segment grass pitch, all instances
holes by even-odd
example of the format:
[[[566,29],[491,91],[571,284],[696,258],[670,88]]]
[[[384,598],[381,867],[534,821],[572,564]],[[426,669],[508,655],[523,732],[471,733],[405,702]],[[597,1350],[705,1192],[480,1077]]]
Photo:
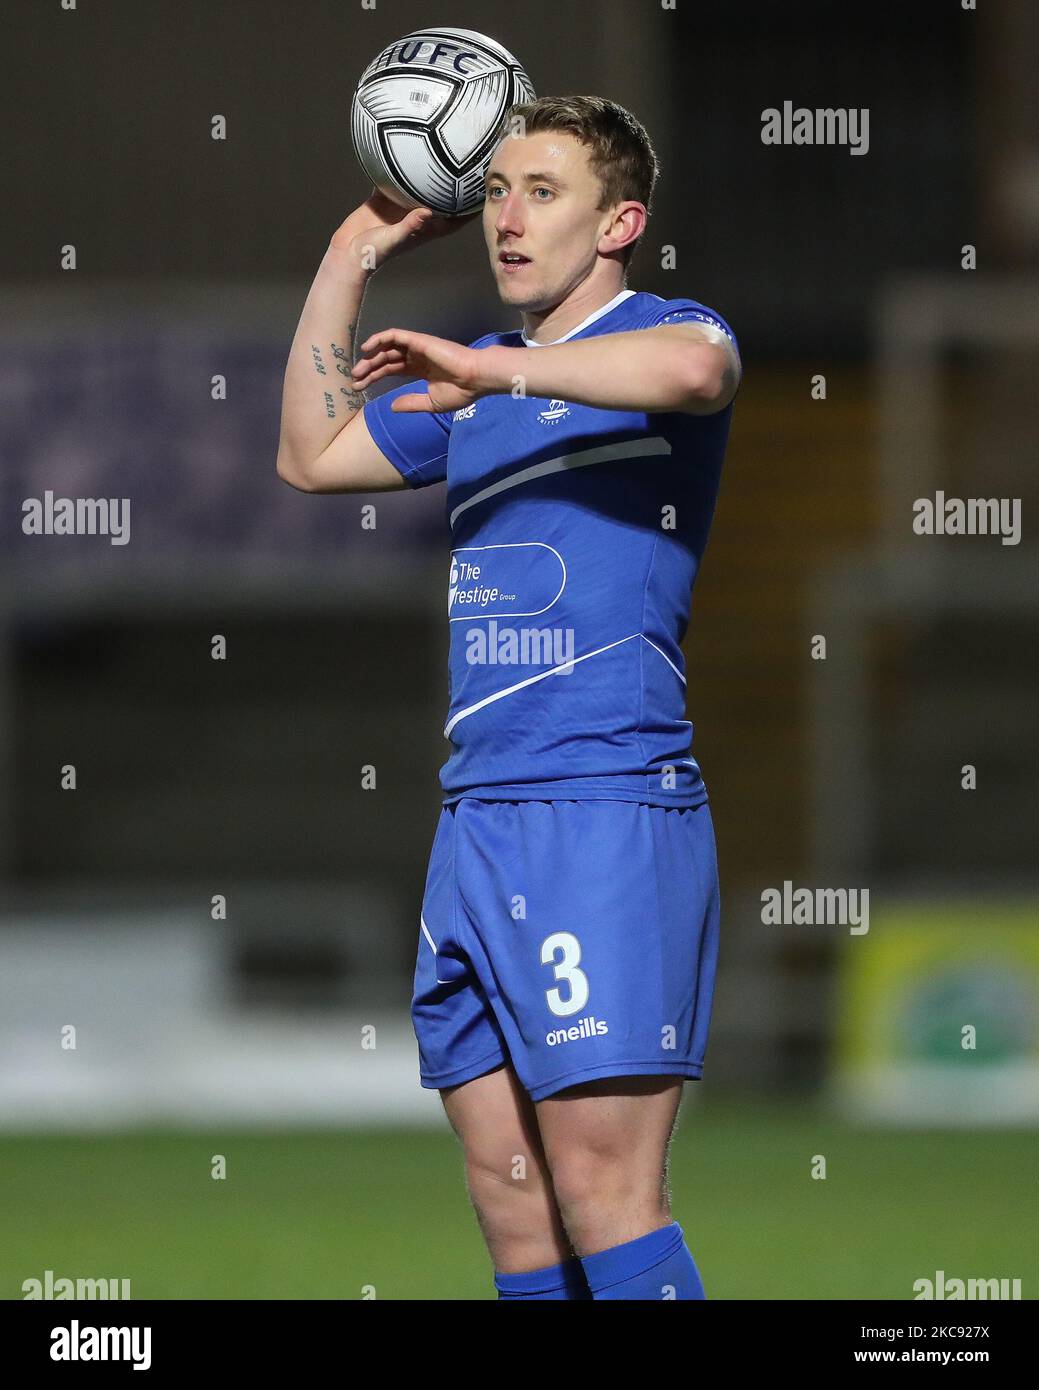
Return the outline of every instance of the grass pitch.
[[[0,1137],[0,1297],[19,1300],[27,1277],[130,1278],[133,1299],[358,1299],[371,1287],[378,1299],[493,1299],[492,1273],[464,1190],[459,1147],[446,1128],[442,1131],[140,1131],[101,1135]],[[923,1131],[857,1129],[802,1104],[707,1099],[687,1107],[672,1152],[674,1217],[682,1222],[710,1299],[913,1299],[913,1282],[944,1270],[947,1278],[1020,1277],[1025,1300],[1039,1291],[1039,1205],[1034,1200],[1036,1140],[1032,1131]],[[210,1176],[213,1155],[226,1156],[227,1178],[218,1182]],[[826,1158],[826,1180],[810,1177],[815,1155]]]

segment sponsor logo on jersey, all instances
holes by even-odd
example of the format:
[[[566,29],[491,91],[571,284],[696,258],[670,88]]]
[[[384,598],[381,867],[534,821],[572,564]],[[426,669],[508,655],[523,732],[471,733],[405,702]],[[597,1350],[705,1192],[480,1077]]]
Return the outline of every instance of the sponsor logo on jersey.
[[[454,422],[473,418],[475,414],[477,402],[474,402],[469,405],[461,408],[455,411],[452,418]]]
[[[581,1019],[579,1023],[567,1029],[559,1029],[549,1032],[546,1036],[546,1041],[550,1047],[585,1038],[606,1035],[609,1031],[607,1023],[590,1016]]]
[[[563,400],[550,400],[548,409],[538,412],[538,422],[551,424],[557,422],[567,416],[571,412],[569,407]]]
[[[472,618],[510,618],[531,617],[544,613],[554,605],[562,593],[566,582],[566,568],[561,554],[546,543],[531,541],[460,547],[452,552],[448,592],[448,610],[452,623]]]

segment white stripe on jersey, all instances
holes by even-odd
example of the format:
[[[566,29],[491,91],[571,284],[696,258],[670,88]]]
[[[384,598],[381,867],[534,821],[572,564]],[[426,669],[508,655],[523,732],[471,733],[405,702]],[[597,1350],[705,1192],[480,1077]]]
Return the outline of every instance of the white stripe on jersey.
[[[662,656],[684,685],[688,684],[686,678],[682,673],[659,647],[643,634],[643,640]]]
[[[601,446],[546,460],[519,471],[479,491],[455,508],[450,515],[449,524],[453,528],[459,516],[472,506],[502,492],[530,481],[555,473],[619,459],[671,454],[670,442],[661,437],[650,437]]]
[[[624,638],[533,676],[502,690],[495,692],[470,706],[459,711],[445,726],[444,736],[449,737],[452,730],[460,721],[488,705],[531,685],[552,675],[570,669],[577,664],[639,637],[660,654],[682,682],[686,684],[685,678],[660,648],[641,633],[634,633]]]

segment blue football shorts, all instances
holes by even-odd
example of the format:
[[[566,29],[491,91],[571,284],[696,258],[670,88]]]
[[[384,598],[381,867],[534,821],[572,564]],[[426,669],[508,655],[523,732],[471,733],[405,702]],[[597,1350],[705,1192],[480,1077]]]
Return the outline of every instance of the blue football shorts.
[[[412,1010],[423,1087],[455,1086],[509,1062],[534,1101],[589,1079],[639,1074],[702,1077],[718,955],[719,897],[715,841],[709,806],[676,808],[621,801],[491,801],[465,797],[442,808],[433,844],[423,900]]]

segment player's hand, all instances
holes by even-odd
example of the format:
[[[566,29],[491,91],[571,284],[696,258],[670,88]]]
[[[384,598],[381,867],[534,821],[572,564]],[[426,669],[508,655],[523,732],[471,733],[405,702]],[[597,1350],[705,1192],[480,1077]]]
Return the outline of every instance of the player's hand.
[[[330,247],[345,251],[358,269],[370,273],[395,256],[415,247],[457,231],[480,215],[479,211],[457,217],[438,216],[429,207],[409,210],[394,203],[373,187],[370,197],[345,220],[332,237]]]
[[[504,389],[489,369],[493,366],[493,349],[477,350],[431,335],[392,328],[370,336],[360,347],[363,356],[351,371],[355,389],[363,390],[384,377],[397,375],[424,378],[428,383],[428,393],[419,392],[401,395],[392,403],[392,410],[399,412],[450,412],[464,407],[480,397]]]

